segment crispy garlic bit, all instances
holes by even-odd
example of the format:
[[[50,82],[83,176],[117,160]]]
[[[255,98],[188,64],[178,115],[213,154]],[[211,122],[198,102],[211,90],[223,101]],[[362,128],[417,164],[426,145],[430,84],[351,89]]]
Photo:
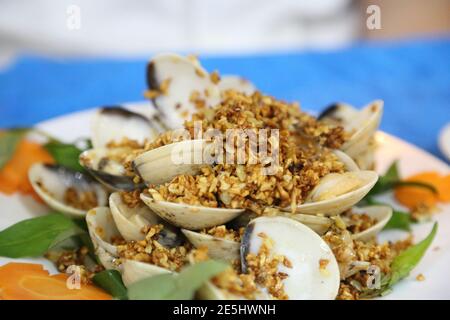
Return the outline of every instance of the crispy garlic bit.
[[[280,134],[279,143],[279,162],[272,175],[263,174],[263,169],[268,166],[260,160],[253,164],[249,159],[256,156],[249,146],[248,137],[240,141],[245,148],[246,158],[244,164],[217,164],[211,167],[206,167],[197,176],[181,175],[176,177],[168,183],[150,188],[149,192],[155,199],[210,207],[245,208],[260,214],[268,206],[294,207],[304,201],[307,195],[323,176],[333,172],[339,173],[344,171],[344,166],[329,148],[339,148],[346,139],[341,127],[330,127],[301,111],[297,104],[288,104],[257,92],[249,96],[230,90],[225,93],[222,102],[214,108],[202,110],[193,115],[192,120],[185,122],[185,128],[194,136],[194,121],[202,121],[203,130],[215,129],[224,134],[229,129],[278,129]],[[169,131],[158,137],[155,141],[146,145],[142,152],[174,142]],[[193,92],[190,99],[196,100],[200,94]]]
[[[149,225],[151,226],[144,227],[142,231],[146,235],[144,240],[138,241],[121,241],[117,244],[118,254],[120,258],[135,260],[152,264],[174,271],[178,271],[187,263],[187,254],[192,247],[187,243],[183,245],[171,248],[167,248],[161,245],[158,241],[160,233],[163,228],[163,225]]]

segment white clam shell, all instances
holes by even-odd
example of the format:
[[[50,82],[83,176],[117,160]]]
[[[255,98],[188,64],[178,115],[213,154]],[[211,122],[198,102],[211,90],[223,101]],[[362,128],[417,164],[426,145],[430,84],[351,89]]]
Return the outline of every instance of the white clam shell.
[[[189,140],[172,143],[146,152],[140,155],[134,159],[133,164],[135,170],[146,184],[161,184],[170,181],[176,176],[184,174],[193,175],[199,173],[201,167],[208,165],[204,161],[209,149],[205,140],[199,139],[197,140]]]
[[[383,100],[374,100],[360,110],[357,109],[350,105],[344,103],[340,103],[333,106],[324,111],[321,119],[329,120],[336,123],[336,122],[344,127],[345,131],[351,133],[349,140],[340,148],[353,158],[355,157],[366,149],[369,142],[378,128],[383,114]]]
[[[204,234],[184,229],[181,230],[186,237],[196,248],[203,247],[208,247],[208,256],[213,259],[216,259],[228,261],[238,260],[239,258],[240,242],[230,240],[212,236],[213,235]]]
[[[161,54],[154,57],[149,63],[147,69],[147,82],[150,89],[159,90],[162,83],[166,80],[170,80],[166,92],[153,99],[154,103],[169,125],[173,128],[178,128],[182,126],[183,122],[189,118],[197,109],[195,104],[191,99],[191,95],[194,91],[198,92],[199,96],[205,103],[205,107],[212,107],[220,102],[220,91],[218,86],[212,82],[207,71],[201,67],[199,63],[182,56],[174,54]]]
[[[109,204],[112,216],[119,231],[125,240],[133,240],[137,241],[142,240],[146,237],[141,231],[143,227],[159,223],[160,218],[155,214],[146,206],[142,204],[134,208],[130,208],[123,202],[119,192],[115,192],[110,195],[109,200]]]
[[[70,206],[64,202],[64,196],[66,191],[70,186],[81,192],[91,191],[95,192],[99,206],[105,205],[107,202],[107,195],[102,186],[82,173],[75,172],[55,165],[48,165],[40,163],[35,163],[29,170],[28,174],[30,183],[38,195],[53,209],[68,215],[78,217],[86,215],[86,211]]]
[[[143,201],[149,208],[163,219],[178,227],[190,230],[198,230],[224,224],[231,220],[243,212],[245,210],[242,209],[208,208],[210,207],[195,206],[186,204],[163,201],[156,201],[149,195],[145,194],[141,194],[141,198]]]
[[[143,144],[145,140],[152,140],[157,134],[159,130],[151,125],[151,121],[142,115],[128,110],[121,107],[113,106],[115,107],[106,107],[98,110],[92,119],[91,126],[91,140],[94,149],[101,148],[105,148],[110,142],[120,142],[125,138],[136,141]]]
[[[89,211],[86,216],[86,221],[90,237],[92,241],[96,253],[105,268],[109,269],[114,268],[118,268],[114,261],[118,254],[116,246],[111,243],[112,238],[121,236],[116,226],[109,208],[107,207],[97,207]]]
[[[391,218],[393,213],[392,207],[387,206],[378,205],[374,206],[371,206],[356,208],[351,212],[358,214],[362,214],[364,213],[373,218],[377,221],[373,226],[359,233],[352,235],[352,238],[356,240],[368,241],[374,238],[381,231]]]
[[[147,263],[127,259],[122,262],[121,269],[122,279],[125,286],[129,286],[138,281],[158,275],[174,273],[170,271],[170,270]]]
[[[273,246],[271,249],[271,254],[276,255],[282,255],[289,259],[293,268],[289,268],[282,265],[277,266],[279,271],[287,273],[288,277],[283,282],[284,286],[284,290],[291,300],[305,300],[334,299],[338,293],[340,282],[339,268],[334,255],[331,250],[322,238],[306,226],[295,220],[283,217],[262,217],[252,220],[247,228],[242,242],[241,251],[242,261],[249,253],[257,254],[262,243],[262,239],[258,234],[263,233],[272,240]],[[326,268],[320,269],[320,260],[327,260]],[[244,260],[243,268],[246,269]]]
[[[303,204],[297,206],[296,212],[304,214],[314,214],[335,215],[341,213],[350,208],[360,201],[372,188],[378,180],[378,176],[376,172],[372,171],[356,171],[354,172],[346,172],[338,174],[333,173],[323,177],[317,186],[312,190]],[[287,212],[291,208],[285,208]]]

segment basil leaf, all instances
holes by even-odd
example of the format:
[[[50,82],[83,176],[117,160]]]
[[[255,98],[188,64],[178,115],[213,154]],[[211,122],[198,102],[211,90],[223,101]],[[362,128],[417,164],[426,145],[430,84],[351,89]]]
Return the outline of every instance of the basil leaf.
[[[166,297],[170,296],[170,293],[176,291],[176,275],[170,274],[162,274],[143,279],[133,284],[128,287],[128,296],[130,300],[161,300],[166,299]]]
[[[412,269],[418,264],[428,248],[431,244],[437,232],[438,227],[438,223],[436,221],[433,226],[432,230],[427,237],[420,242],[402,252],[395,258],[391,264],[391,275],[389,283],[389,286],[392,286],[400,280],[408,276]]]
[[[377,182],[367,195],[366,197],[371,197],[375,195],[390,191],[396,187],[405,186],[413,186],[425,188],[429,190],[435,194],[439,193],[438,192],[435,187],[427,183],[422,182],[418,181],[402,181],[399,174],[398,165],[398,161],[394,161],[390,166],[384,175],[380,176]]]
[[[392,216],[383,229],[383,230],[394,229],[398,229],[406,231],[410,231],[411,229],[411,224],[415,222],[414,221],[411,216],[410,213],[406,212],[399,211],[392,208],[393,210]],[[385,203],[379,202],[371,198],[368,198],[364,201],[366,205],[378,205],[387,206],[391,207],[391,206]]]
[[[2,169],[11,158],[16,150],[17,146],[21,140],[28,131],[28,129],[24,129],[20,128],[21,129],[12,129],[0,134],[0,169]]]
[[[394,183],[400,180],[399,172],[398,167],[398,161],[394,161],[389,167],[384,175],[380,176],[377,182],[373,188],[372,188],[368,194],[368,196],[372,196],[376,194],[382,193],[391,190],[393,187],[393,183]]]
[[[58,213],[55,213],[21,221],[0,232],[0,256],[15,258],[24,257],[29,257],[42,256],[48,249],[66,239],[73,236],[84,232],[70,218]]]
[[[393,210],[393,212],[392,216],[388,222],[384,227],[383,230],[396,229],[398,229],[406,231],[411,231],[411,224],[414,223],[409,213],[400,211]]]
[[[79,164],[79,155],[81,154],[82,150],[77,147],[73,144],[67,144],[57,141],[50,141],[43,146],[52,156],[55,160],[56,163],[65,167],[76,171],[83,172],[84,168]]]
[[[196,291],[207,281],[212,277],[225,270],[229,266],[223,262],[212,260],[197,263],[182,270],[180,274],[176,275],[172,274],[163,274],[144,279],[131,285],[128,289],[130,299],[137,300],[182,300],[192,299]]]
[[[121,275],[117,270],[105,270],[98,273],[93,277],[93,282],[100,287],[109,293],[115,298],[122,300],[128,300],[127,290],[123,283]]]

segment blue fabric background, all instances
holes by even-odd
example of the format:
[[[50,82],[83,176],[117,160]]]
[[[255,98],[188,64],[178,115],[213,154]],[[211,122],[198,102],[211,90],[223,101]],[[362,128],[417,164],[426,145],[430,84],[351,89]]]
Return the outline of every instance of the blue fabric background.
[[[221,74],[239,74],[251,80],[263,91],[282,99],[300,101],[304,110],[319,110],[332,102],[343,101],[359,106],[378,98],[385,100],[385,113],[381,128],[442,157],[437,148],[437,134],[444,124],[450,120],[450,38],[432,40],[395,43],[365,43],[343,50],[331,52],[313,52],[250,56],[212,57],[201,59],[208,70],[218,69]],[[144,74],[146,59],[134,60],[81,59],[57,60],[37,57],[23,57],[0,74],[0,127],[27,126],[51,117],[95,106],[130,101],[142,100],[142,93],[145,88]]]

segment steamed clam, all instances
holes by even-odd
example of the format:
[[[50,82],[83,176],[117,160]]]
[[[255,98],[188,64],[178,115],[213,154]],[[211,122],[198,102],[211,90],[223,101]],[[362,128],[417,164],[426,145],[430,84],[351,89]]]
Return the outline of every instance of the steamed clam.
[[[138,148],[147,141],[152,140],[162,129],[154,119],[151,120],[140,114],[133,112],[121,107],[106,107],[99,110],[95,115],[92,124],[91,135],[93,148],[85,151],[80,155],[80,163],[85,169],[110,190],[133,190],[137,188],[141,188],[144,186],[133,180],[134,177],[128,174],[124,164],[126,158],[136,148]]]
[[[362,169],[373,168],[373,147],[368,147],[368,145],[373,145],[374,141],[373,137],[380,124],[383,112],[383,101],[379,100],[375,100],[359,110],[347,104],[342,103],[334,104],[325,109],[319,116],[320,119],[332,125],[342,125],[344,129],[350,136],[349,140],[340,148],[357,161]]]
[[[84,216],[88,210],[94,207],[105,205],[107,202],[107,194],[101,185],[84,173],[76,172],[58,165],[43,164],[39,163],[33,165],[29,171],[29,179],[33,188],[40,197],[52,208],[63,213],[77,217]]]
[[[340,275],[336,260],[330,248],[319,236],[310,229],[302,224],[291,219],[280,217],[262,217],[251,221],[247,227],[241,245],[241,260],[243,273],[247,272],[250,267],[247,258],[248,254],[257,254],[267,239],[271,246],[270,252],[274,255],[284,256],[290,262],[279,266],[279,271],[285,273],[289,276],[283,281],[284,290],[290,299],[334,299],[338,292]]]

